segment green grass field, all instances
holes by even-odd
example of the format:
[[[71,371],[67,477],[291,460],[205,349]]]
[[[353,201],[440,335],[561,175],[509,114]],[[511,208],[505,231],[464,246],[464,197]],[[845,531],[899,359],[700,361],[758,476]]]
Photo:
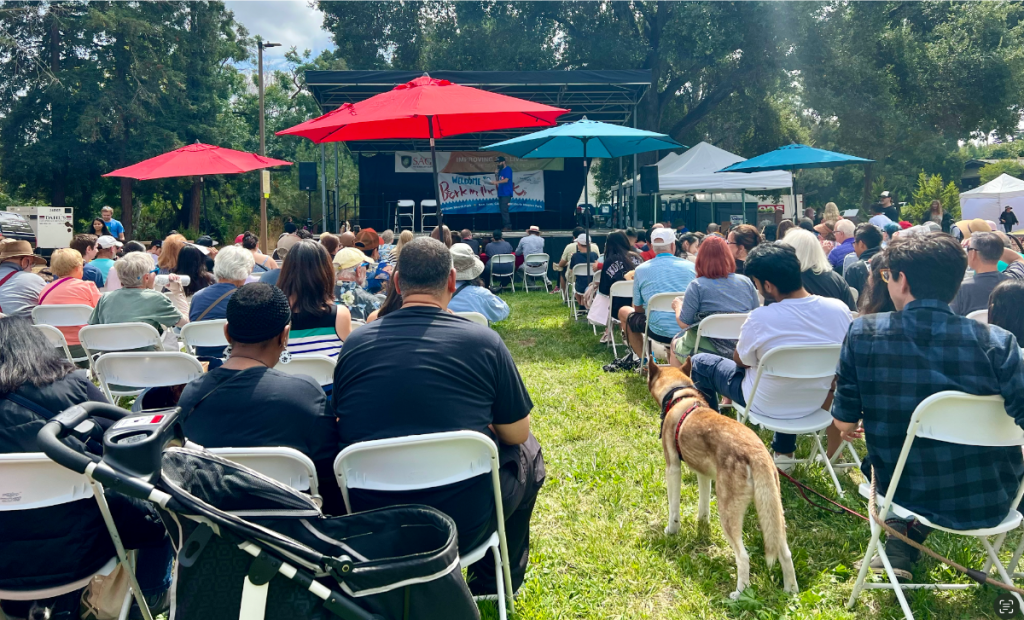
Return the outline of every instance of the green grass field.
[[[505,295],[512,308],[511,318],[495,326],[511,351],[533,399],[532,428],[544,450],[548,476],[534,512],[530,569],[515,606],[518,619],[746,618],[899,618],[903,616],[892,592],[867,591],[852,611],[844,607],[856,577],[852,566],[864,554],[869,534],[865,521],[827,513],[805,503],[786,480],[782,489],[790,543],[801,593],[793,597],[782,593],[781,568],[765,566],[761,536],[752,507],[745,522],[745,544],[751,556],[751,586],[737,602],[726,598],[735,586],[735,560],[720,530],[714,497],[710,529],[696,527],[697,490],[695,477],[684,466],[680,533],[670,537],[663,534],[667,513],[663,458],[658,437],[658,406],[646,390],[646,382],[635,373],[604,373],[600,367],[612,359],[611,349],[600,344],[587,324],[571,322],[559,296],[533,292]],[[917,618],[995,618],[993,588],[948,592],[913,592],[908,596]],[[969,567],[982,567],[982,546],[961,538],[933,534],[927,542],[933,549]],[[919,567],[917,580],[965,582],[960,575],[927,559]],[[828,495],[835,493],[825,469],[803,467],[796,470],[796,477]],[[845,504],[866,515],[868,507],[855,491],[861,474],[848,470],[840,474],[846,493]],[[486,617],[495,617],[493,604],[481,605]],[[1012,535],[1010,552],[1019,538]]]

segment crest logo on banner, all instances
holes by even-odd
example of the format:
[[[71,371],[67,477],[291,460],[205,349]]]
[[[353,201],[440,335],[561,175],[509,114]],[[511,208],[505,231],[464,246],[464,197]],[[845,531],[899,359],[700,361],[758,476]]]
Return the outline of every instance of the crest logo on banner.
[[[406,155],[402,155],[400,158],[400,163],[402,167],[407,169],[412,166],[412,156]]]

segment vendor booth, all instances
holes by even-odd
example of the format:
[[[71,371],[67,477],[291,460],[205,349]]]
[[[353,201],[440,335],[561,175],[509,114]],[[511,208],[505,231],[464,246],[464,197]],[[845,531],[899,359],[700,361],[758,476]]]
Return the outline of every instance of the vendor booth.
[[[978,218],[998,223],[999,217],[1006,206],[1012,207],[1020,222],[1024,222],[1024,180],[1003,174],[988,183],[969,191],[960,193],[961,219],[968,220]],[[1012,230],[1024,230],[1024,224],[1018,223]]]

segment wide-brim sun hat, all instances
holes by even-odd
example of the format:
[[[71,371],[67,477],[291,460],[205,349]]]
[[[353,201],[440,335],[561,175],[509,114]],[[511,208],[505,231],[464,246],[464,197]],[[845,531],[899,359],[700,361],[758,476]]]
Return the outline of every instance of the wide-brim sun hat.
[[[450,248],[457,281],[469,281],[474,280],[480,276],[484,269],[484,264],[475,254],[469,244],[457,243]]]
[[[31,244],[27,241],[15,239],[4,239],[0,241],[0,262],[14,258],[31,257],[36,265],[46,265],[46,260],[40,256],[36,255],[33,251]]]
[[[955,225],[961,232],[964,239],[969,239],[973,233],[980,232],[992,232],[992,229],[986,221],[980,218],[976,218],[972,220],[964,220],[956,223]]]

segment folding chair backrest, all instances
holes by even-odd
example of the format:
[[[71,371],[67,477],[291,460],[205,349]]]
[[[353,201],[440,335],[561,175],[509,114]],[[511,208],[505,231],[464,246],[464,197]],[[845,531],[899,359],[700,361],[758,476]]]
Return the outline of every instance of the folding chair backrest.
[[[494,442],[482,433],[466,430],[385,439],[356,443],[343,450],[335,460],[334,470],[348,506],[348,489],[352,488],[390,492],[417,490],[445,486],[487,473],[496,474],[498,454]]]
[[[50,507],[93,497],[93,488],[85,475],[76,473],[52,461],[44,453],[14,453],[12,454],[0,454],[0,512],[32,509]]]
[[[510,263],[515,264],[515,255],[511,254],[499,254],[494,256],[489,259],[491,263],[498,264]]]
[[[575,277],[588,277],[588,263],[576,264],[571,270]],[[595,271],[591,265],[590,268],[589,275],[594,275]]]
[[[227,319],[215,319],[188,323],[182,328],[180,337],[193,353],[196,347],[227,347],[228,343],[224,333],[224,327],[227,323]]]
[[[633,295],[633,282],[629,280],[624,280],[611,284],[609,296],[612,298],[619,297],[632,299]]]
[[[969,313],[967,316],[967,318],[971,319],[983,324],[988,324],[988,309],[982,309]]]
[[[708,316],[701,321],[698,326],[698,335],[704,338],[712,338],[729,339],[734,340],[739,338],[740,330],[747,318],[748,313],[737,313],[733,314],[719,314]]]
[[[412,200],[397,200],[397,207],[403,209],[415,209],[415,202]]]
[[[158,331],[150,324],[139,322],[97,325],[86,325],[79,331],[79,337],[85,349],[92,354],[113,351],[126,351],[151,347],[162,350],[161,337]]]
[[[145,352],[113,352],[102,355],[94,363],[94,368],[102,384],[142,388],[170,386],[185,384],[203,375],[203,365],[194,357],[186,353],[171,351]]]
[[[478,312],[455,312],[454,314],[463,318],[465,318],[475,323],[485,326],[489,325],[487,318],[482,314]]]
[[[784,346],[770,350],[760,361],[758,368],[758,375],[768,375],[781,378],[796,379],[809,379],[830,377],[834,375],[837,367],[841,349],[841,344],[831,345]]]
[[[673,312],[672,307],[672,302],[677,298],[684,297],[684,292],[667,292],[657,294],[651,297],[647,302],[645,308],[645,312],[649,317],[651,312],[659,311],[664,312]]]
[[[318,493],[318,483],[314,464],[309,457],[293,448],[285,447],[255,447],[253,448],[209,448],[209,452],[258,472],[299,491],[309,491],[315,494]]]
[[[54,304],[37,306],[32,309],[32,318],[35,325],[43,324],[58,327],[83,326],[88,325],[93,309],[90,305],[78,304]]]
[[[527,275],[543,275],[547,273],[550,258],[548,254],[544,253],[535,253],[527,255],[524,259],[524,270]]]
[[[429,212],[436,212],[437,208],[437,201],[433,199],[427,200],[421,200],[420,204],[421,212],[426,214],[428,209],[432,210]]]
[[[47,324],[37,324],[33,327],[44,334],[51,345],[55,348],[65,349],[68,346],[62,332],[55,327]]]
[[[312,354],[294,355],[288,363],[278,363],[274,368],[279,371],[291,375],[303,375],[310,376],[321,386],[333,385],[336,360],[327,356]]]

